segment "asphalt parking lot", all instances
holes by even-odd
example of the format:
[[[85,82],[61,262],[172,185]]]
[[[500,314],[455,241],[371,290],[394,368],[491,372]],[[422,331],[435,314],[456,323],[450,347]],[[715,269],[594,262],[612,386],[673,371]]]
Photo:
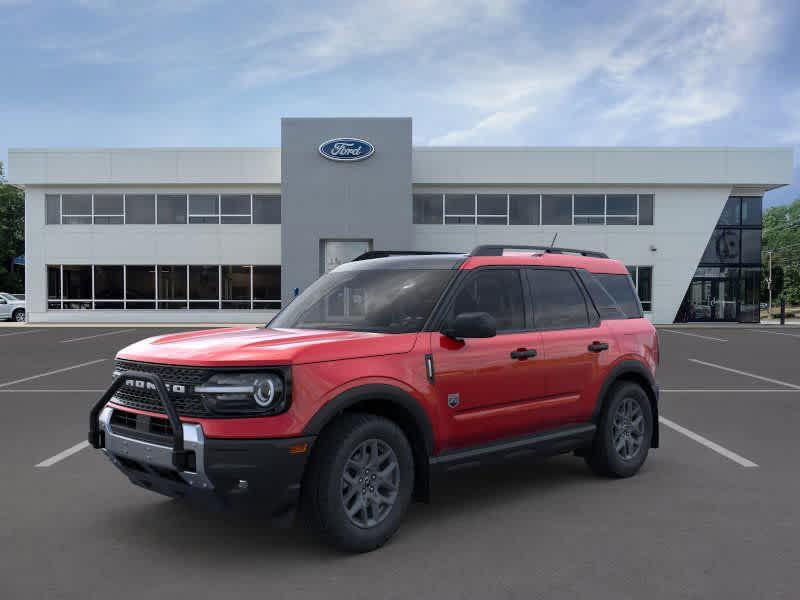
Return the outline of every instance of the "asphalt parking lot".
[[[797,598],[800,587],[800,525],[797,433],[800,426],[800,328],[686,328],[661,330],[662,447],[652,452],[642,472],[634,479],[614,481],[592,477],[580,459],[569,456],[457,472],[435,481],[432,505],[414,505],[402,529],[386,547],[370,554],[349,557],[324,548],[301,527],[277,530],[252,517],[202,512],[131,486],[99,453],[85,448],[88,409],[110,380],[114,352],[135,340],[171,330],[135,328],[47,328],[32,326],[0,328],[0,557],[0,598],[137,598],[258,596],[272,598],[590,598],[594,599],[755,598]]]

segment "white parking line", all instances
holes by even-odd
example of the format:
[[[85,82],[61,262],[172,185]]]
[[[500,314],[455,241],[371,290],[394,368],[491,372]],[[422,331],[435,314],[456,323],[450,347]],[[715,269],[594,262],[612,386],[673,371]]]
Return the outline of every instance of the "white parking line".
[[[800,390],[790,389],[661,389],[660,392],[665,393],[800,393]]]
[[[727,342],[728,340],[726,339],[709,336],[680,331],[675,330],[671,329],[661,328],[657,330],[660,332],[664,332],[684,335],[689,336],[721,342]]]
[[[791,388],[796,390],[800,390],[800,385],[797,385],[779,380],[769,378],[755,374],[730,368],[720,365],[703,361],[696,359],[690,358],[689,361],[699,364],[742,375]]]
[[[0,337],[3,337],[17,335],[22,335],[26,334],[39,333],[44,331],[46,330],[40,329],[36,330],[28,330],[9,333],[4,333],[0,334]]]
[[[792,337],[796,338],[800,338],[800,334],[792,334],[783,332],[779,332],[770,330],[748,329],[747,331],[777,335]]]
[[[101,393],[106,390],[101,389],[0,389],[0,393]],[[779,390],[782,391],[789,391],[787,390]]]
[[[101,337],[120,334],[130,332],[135,330],[133,329],[125,329],[121,330],[113,331],[99,334],[62,340],[61,339],[60,343],[66,343],[82,341],[96,338]]]
[[[749,468],[758,467],[758,465],[736,453],[727,449],[704,437],[660,415],[659,422],[679,433],[714,451],[728,459],[744,467]]]
[[[88,447],[90,447],[88,441],[83,441],[47,459],[35,465],[35,467],[40,468],[50,467],[51,466]]]
[[[0,388],[2,388],[40,378],[91,365],[106,361],[105,357],[71,366],[66,367],[23,378],[2,383],[0,383]]]

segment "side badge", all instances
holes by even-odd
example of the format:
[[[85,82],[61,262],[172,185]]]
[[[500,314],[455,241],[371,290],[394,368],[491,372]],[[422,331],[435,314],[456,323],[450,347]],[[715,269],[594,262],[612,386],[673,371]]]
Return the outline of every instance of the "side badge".
[[[459,393],[451,393],[453,394],[448,394],[448,406],[451,408],[456,408],[459,404],[460,402]]]

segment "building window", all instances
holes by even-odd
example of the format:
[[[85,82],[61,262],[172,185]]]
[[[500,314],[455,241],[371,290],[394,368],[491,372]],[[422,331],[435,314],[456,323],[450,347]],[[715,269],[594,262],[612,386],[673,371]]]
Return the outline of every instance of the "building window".
[[[413,224],[443,224],[443,194],[413,194]]]
[[[157,220],[158,224],[183,224],[187,223],[187,194],[159,194],[157,197]]]
[[[508,224],[508,196],[505,194],[477,194],[477,224],[504,225]]]
[[[676,322],[689,321],[726,321],[759,322],[759,290],[760,284],[762,199],[758,197],[743,197],[733,196],[728,198],[676,316]]]
[[[280,266],[265,265],[124,265],[47,265],[48,309],[147,310],[183,310],[190,309],[213,310],[252,310],[279,309],[281,304]]]
[[[252,211],[251,202],[251,196],[248,194],[223,194],[221,197],[221,213],[220,222],[223,224],[250,224]]]
[[[542,195],[542,225],[572,225],[572,195]]]
[[[46,194],[45,198],[46,204],[46,224],[61,224],[61,196],[58,194]]]
[[[222,294],[222,309],[248,310],[251,308],[251,266],[223,266],[221,272]]]
[[[418,193],[413,195],[413,224],[523,225],[654,225],[654,194],[648,194],[472,194],[456,193],[446,194]]]
[[[219,224],[219,196],[215,194],[194,194],[189,196],[189,223],[204,224]]]
[[[91,194],[63,194],[61,207],[62,219],[62,224],[91,224],[92,220],[92,198]]]
[[[281,196],[274,194],[255,194],[253,197],[253,217],[252,222],[255,224],[281,224]]]
[[[65,265],[62,270],[63,307],[66,309],[92,309],[92,267],[89,265]]]
[[[45,194],[45,223],[49,225],[74,224],[116,225],[129,224],[177,224],[196,223],[227,224],[281,224],[281,194],[201,194],[171,193],[167,194],[119,193],[83,194]]]
[[[212,309],[219,308],[219,267],[215,265],[189,265],[189,309]]]
[[[639,210],[638,217],[638,225],[653,225],[654,221],[654,194],[638,194],[638,206]]]
[[[513,194],[509,196],[509,225],[540,225],[540,196],[537,194],[525,194],[517,195]]]
[[[122,194],[95,194],[93,198],[93,224],[124,224],[124,199]]]
[[[253,309],[260,309],[280,308],[281,288],[281,274],[280,267],[276,266],[253,266]]]
[[[618,194],[612,195],[610,194],[606,196],[607,209],[606,207],[606,224],[611,225],[636,225],[638,220],[637,197],[635,194]]]
[[[445,224],[475,224],[476,199],[474,194],[445,194],[445,218],[444,220]]]
[[[124,267],[120,265],[116,266],[100,265],[93,266],[94,288],[94,308],[99,309],[120,309],[124,308]]]
[[[158,281],[157,285],[158,293],[158,309],[183,309],[187,308],[188,295],[187,297],[188,274],[186,265],[160,265],[158,268]]]
[[[125,224],[155,224],[155,194],[126,194],[125,199]]]
[[[605,197],[602,195],[595,194],[593,195],[574,195],[574,209],[573,224],[604,224],[605,220]]]
[[[62,308],[61,298],[62,300],[62,288],[61,284],[62,280],[61,273],[61,269],[60,265],[47,265],[48,297],[48,309],[53,310],[57,310]]]
[[[155,265],[136,265],[134,266],[126,266],[125,270],[126,276],[126,309],[154,309],[156,297],[155,290]]]
[[[642,308],[646,312],[652,312],[652,278],[653,266],[626,266],[629,272],[637,292]]]

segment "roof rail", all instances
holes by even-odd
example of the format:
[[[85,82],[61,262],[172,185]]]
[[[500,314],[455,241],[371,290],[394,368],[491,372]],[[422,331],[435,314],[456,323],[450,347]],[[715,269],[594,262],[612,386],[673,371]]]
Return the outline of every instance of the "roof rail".
[[[608,258],[607,254],[602,252],[578,249],[544,246],[512,245],[479,245],[470,252],[470,256],[502,256],[505,250],[534,250],[546,253],[561,254],[575,254],[588,257],[603,258]]]
[[[434,255],[454,254],[450,252],[424,251],[402,251],[380,250],[372,250],[364,253],[351,260],[351,262],[396,256]]]

